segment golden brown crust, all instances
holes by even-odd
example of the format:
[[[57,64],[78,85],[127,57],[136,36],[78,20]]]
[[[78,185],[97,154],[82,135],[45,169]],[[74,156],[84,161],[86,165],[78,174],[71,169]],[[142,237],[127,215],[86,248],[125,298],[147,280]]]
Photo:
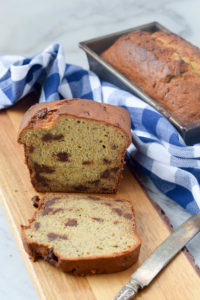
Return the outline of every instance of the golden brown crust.
[[[71,273],[75,275],[83,276],[95,274],[109,273],[113,273],[122,271],[128,268],[132,265],[138,260],[141,244],[139,240],[135,247],[129,250],[118,255],[114,255],[109,257],[98,257],[67,259],[64,258],[51,248],[46,245],[34,243],[29,243],[24,233],[24,226],[22,226],[22,239],[24,247],[26,251],[29,255],[31,260],[35,261],[41,258],[43,259],[52,265],[62,270],[62,271]]]
[[[30,229],[33,222],[35,222],[40,211],[45,209],[45,204],[46,200],[52,199],[55,197],[62,197],[61,194],[53,194],[50,196],[46,196],[41,199],[39,207],[32,217],[29,221],[29,226],[21,225],[21,234],[24,247],[30,258],[34,261],[39,259],[43,259],[52,265],[62,270],[62,271],[71,273],[75,275],[85,276],[94,274],[119,272],[125,270],[137,261],[139,255],[141,244],[141,240],[136,234],[134,210],[131,205],[132,215],[132,230],[133,234],[137,236],[137,241],[134,246],[130,249],[126,251],[119,253],[115,253],[109,256],[94,256],[88,257],[66,258],[61,255],[57,252],[51,247],[45,244],[29,241],[25,233],[26,229]],[[98,196],[88,196],[88,199],[94,198],[93,202],[96,198],[101,198]],[[120,201],[125,202],[130,202],[120,198],[119,202]],[[86,199],[87,197],[85,194],[84,196]]]
[[[19,131],[18,136],[18,142],[21,143],[21,136],[24,130],[28,128],[48,128],[52,126],[61,115],[69,115],[85,119],[99,121],[112,125],[121,129],[127,136],[129,140],[129,144],[131,143],[131,139],[130,126],[131,122],[129,112],[125,109],[121,107],[107,104],[99,103],[91,100],[83,99],[64,99],[66,100],[55,101],[37,104],[34,105],[28,109],[23,118],[21,122]]]
[[[188,42],[182,39],[175,34],[162,32],[148,33],[150,32],[137,31],[120,37],[114,44],[101,55],[103,59],[109,63],[141,88],[151,97],[157,101],[175,117],[181,124],[187,124],[196,121],[200,119],[199,102],[200,104],[200,49],[192,45]]]

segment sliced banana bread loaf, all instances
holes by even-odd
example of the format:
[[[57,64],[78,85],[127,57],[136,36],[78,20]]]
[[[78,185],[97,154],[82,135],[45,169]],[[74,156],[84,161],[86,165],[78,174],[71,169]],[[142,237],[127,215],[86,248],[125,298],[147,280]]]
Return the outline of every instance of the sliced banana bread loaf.
[[[26,162],[30,171],[31,181],[37,191],[44,192],[52,191],[63,192],[81,192],[112,193],[116,192],[119,184],[120,175],[123,167],[125,152],[131,141],[130,122],[130,117],[128,111],[124,108],[106,104],[98,103],[90,100],[76,99],[37,104],[29,109],[24,116],[19,133],[18,142],[24,144]]]
[[[138,258],[141,242],[140,238],[136,234],[134,213],[130,202],[122,199],[113,199],[104,197],[90,196],[69,195],[54,195],[44,198],[34,216],[30,221],[29,226],[22,226],[22,235],[25,248],[29,255],[35,260],[41,258],[64,271],[79,275],[83,275],[99,273],[109,273],[121,271],[132,265]]]

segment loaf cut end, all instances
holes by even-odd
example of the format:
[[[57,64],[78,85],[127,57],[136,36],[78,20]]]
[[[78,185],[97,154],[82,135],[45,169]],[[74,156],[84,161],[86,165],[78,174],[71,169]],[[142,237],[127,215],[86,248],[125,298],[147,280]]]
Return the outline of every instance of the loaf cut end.
[[[54,107],[48,109],[48,113],[39,119],[35,117],[42,114],[39,106],[37,112],[29,117],[29,123],[20,131],[19,142],[24,144],[26,161],[29,169],[32,183],[37,191],[44,192],[83,192],[106,193],[115,193],[118,187],[121,172],[123,167],[125,152],[130,143],[130,118],[127,111],[122,109],[119,115],[119,108],[113,106],[110,112],[110,106],[103,105],[106,109],[101,119],[97,119],[92,107],[97,106],[101,108],[99,112],[100,116],[102,112],[102,105],[88,100],[81,100],[82,102],[87,101],[87,111],[88,115],[85,116],[74,113],[68,113],[66,107],[64,114],[60,107],[64,106],[68,105],[60,101],[59,109]],[[120,123],[116,124],[110,116],[114,115],[116,110],[118,117],[127,118],[127,130],[120,126]]]

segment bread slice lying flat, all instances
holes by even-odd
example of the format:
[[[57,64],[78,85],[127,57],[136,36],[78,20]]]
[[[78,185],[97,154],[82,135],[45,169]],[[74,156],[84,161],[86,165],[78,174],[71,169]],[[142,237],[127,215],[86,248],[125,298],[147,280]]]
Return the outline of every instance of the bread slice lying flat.
[[[115,193],[118,189],[120,177],[124,162],[125,152],[131,141],[130,120],[129,112],[124,108],[88,100],[78,99],[71,99],[51,102],[47,103],[36,104],[27,111],[22,121],[18,137],[18,142],[24,144],[25,157],[30,173],[32,183],[36,190],[42,192],[82,192],[105,193]]]
[[[83,275],[101,273],[111,273],[121,271],[131,266],[138,258],[141,242],[140,238],[136,235],[134,212],[130,202],[122,199],[113,199],[106,197],[69,195],[52,195],[44,198],[34,216],[27,227],[22,225],[22,236],[25,249],[33,260],[42,258],[52,265],[66,272],[72,273],[76,275]]]

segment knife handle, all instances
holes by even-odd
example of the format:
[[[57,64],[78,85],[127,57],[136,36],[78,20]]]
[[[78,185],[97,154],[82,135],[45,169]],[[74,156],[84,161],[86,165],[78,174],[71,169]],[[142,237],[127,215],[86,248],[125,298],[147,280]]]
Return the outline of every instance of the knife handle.
[[[115,300],[126,300],[131,299],[136,295],[138,291],[141,287],[139,283],[133,279],[131,279],[126,285],[122,287],[122,288],[118,293],[114,299]]]

